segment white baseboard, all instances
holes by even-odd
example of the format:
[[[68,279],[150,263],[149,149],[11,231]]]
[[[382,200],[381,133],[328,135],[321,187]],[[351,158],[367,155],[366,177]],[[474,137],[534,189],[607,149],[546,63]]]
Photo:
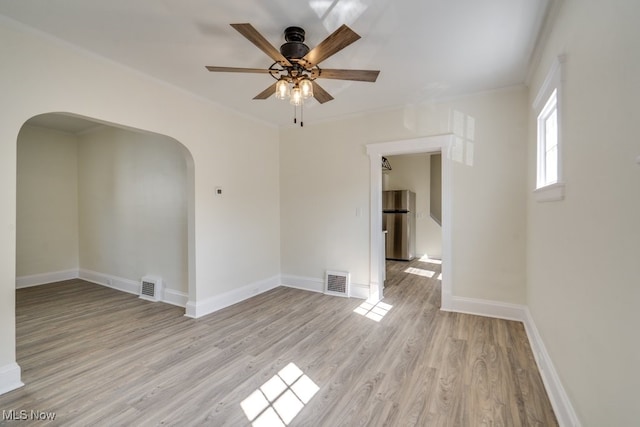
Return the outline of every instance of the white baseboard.
[[[321,293],[324,293],[325,284],[323,279],[309,277],[290,275],[281,275],[281,284],[287,287],[304,290]],[[350,283],[350,292],[349,296],[354,298],[365,299],[369,299],[369,285]]]
[[[79,277],[79,269],[71,269],[69,270],[60,271],[24,276],[16,277],[16,281],[15,285],[17,289],[25,288],[35,286],[61,281],[75,279]]]
[[[469,298],[451,296],[447,305],[442,304],[441,310],[477,315],[481,316],[497,318],[509,320],[524,321],[524,314],[525,306],[516,304]]]
[[[443,301],[442,310],[483,316],[523,322],[530,345],[549,398],[560,426],[575,427],[581,427],[580,422],[564,389],[528,308],[523,305],[452,296],[446,306]]]
[[[452,299],[453,301],[453,296],[450,291],[450,289],[448,290],[443,287],[442,286],[441,295],[441,307],[440,307],[442,311],[457,311],[452,308],[453,306]]]
[[[16,289],[42,285],[79,278],[90,282],[132,294],[139,294],[140,283],[136,281],[86,269],[75,269],[69,270],[17,277],[16,280]],[[162,302],[182,307],[186,306],[188,299],[188,294],[171,289],[164,289]]]
[[[366,285],[351,283],[350,286],[350,297],[362,299],[367,299],[369,298],[370,290],[370,286]]]
[[[79,276],[82,279],[97,284],[121,291],[133,294],[138,295],[140,291],[140,282],[120,277],[85,269],[81,269]],[[182,307],[185,307],[187,303],[188,297],[185,293],[171,289],[164,288],[162,302]]]
[[[140,283],[132,280],[90,270],[84,269],[80,269],[79,276],[83,280],[121,291],[133,294],[139,294]]]
[[[289,275],[281,275],[280,280],[281,284],[287,287],[304,290],[321,293],[325,292],[324,291],[324,280],[322,279],[301,276]]]
[[[219,310],[280,286],[280,276],[277,275],[270,278],[255,282],[222,294],[211,297],[201,301],[188,301],[186,305],[186,311],[185,316],[193,318],[198,318],[212,313]]]
[[[12,391],[25,385],[21,381],[21,370],[20,366],[16,363],[11,363],[0,368],[0,395]]]
[[[581,424],[564,388],[559,378],[556,370],[548,353],[528,308],[525,306],[523,323],[541,376],[547,392],[560,426],[575,427],[580,427]]]
[[[185,308],[188,301],[188,296],[185,292],[178,291],[171,289],[164,289],[163,296],[163,302]]]

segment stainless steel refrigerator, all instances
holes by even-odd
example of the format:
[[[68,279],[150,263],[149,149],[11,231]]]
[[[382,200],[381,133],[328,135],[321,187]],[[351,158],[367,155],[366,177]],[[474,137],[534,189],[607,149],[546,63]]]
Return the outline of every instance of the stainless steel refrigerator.
[[[415,193],[408,190],[399,190],[397,191],[384,191],[382,200],[383,214],[383,231],[386,231],[386,258],[394,260],[412,260],[415,256],[415,219],[416,215],[415,210]]]

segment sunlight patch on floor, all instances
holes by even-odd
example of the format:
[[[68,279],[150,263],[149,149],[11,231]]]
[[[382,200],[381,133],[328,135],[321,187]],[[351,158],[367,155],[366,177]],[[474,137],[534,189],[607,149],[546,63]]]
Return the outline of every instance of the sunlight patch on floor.
[[[434,271],[418,268],[412,267],[410,267],[403,271],[406,273],[413,274],[425,277],[432,278],[435,273]]]
[[[240,405],[253,427],[266,427],[287,426],[319,390],[318,386],[293,363],[289,364],[247,397]]]
[[[380,322],[389,311],[393,306],[380,301],[375,304],[365,301],[353,311],[358,314],[359,314],[377,322]]]
[[[419,261],[424,262],[441,265],[442,263],[442,261],[438,259],[432,258],[431,258],[427,255],[423,255],[420,259],[419,257]]]

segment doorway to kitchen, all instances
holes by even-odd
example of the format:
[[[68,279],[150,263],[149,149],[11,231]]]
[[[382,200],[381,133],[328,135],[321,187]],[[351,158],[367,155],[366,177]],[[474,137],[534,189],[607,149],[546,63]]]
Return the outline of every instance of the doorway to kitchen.
[[[403,283],[402,276],[409,274],[431,278],[439,285],[442,254],[441,203],[442,198],[441,171],[441,152],[434,153],[420,153],[385,156],[382,163],[383,173],[382,177],[383,227],[385,254],[385,289]]]
[[[370,158],[370,216],[371,220],[370,233],[370,291],[369,300],[378,301],[384,297],[384,280],[385,272],[384,237],[382,219],[382,157],[405,154],[426,153],[442,153],[442,237],[441,308],[449,308],[452,292],[451,273],[452,255],[452,239],[451,222],[452,216],[451,201],[453,192],[451,174],[452,164],[449,153],[453,140],[453,134],[442,135],[405,140],[367,144],[367,153]]]

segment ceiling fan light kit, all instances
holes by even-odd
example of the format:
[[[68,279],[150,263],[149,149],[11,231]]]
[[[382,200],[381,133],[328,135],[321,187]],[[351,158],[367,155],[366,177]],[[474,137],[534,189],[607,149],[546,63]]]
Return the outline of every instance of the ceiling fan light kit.
[[[302,28],[293,26],[285,29],[284,34],[286,42],[278,50],[265,39],[250,23],[230,24],[236,30],[275,61],[268,69],[205,66],[211,72],[268,73],[277,81],[253,99],[266,99],[273,95],[278,99],[283,100],[289,99],[290,103],[294,106],[294,123],[296,123],[296,108],[303,106],[305,99],[314,98],[321,104],[335,99],[314,81],[319,78],[372,82],[376,81],[379,71],[373,70],[320,69],[317,64],[338,52],[361,37],[345,25],[341,26],[313,49],[304,44],[305,32]]]

